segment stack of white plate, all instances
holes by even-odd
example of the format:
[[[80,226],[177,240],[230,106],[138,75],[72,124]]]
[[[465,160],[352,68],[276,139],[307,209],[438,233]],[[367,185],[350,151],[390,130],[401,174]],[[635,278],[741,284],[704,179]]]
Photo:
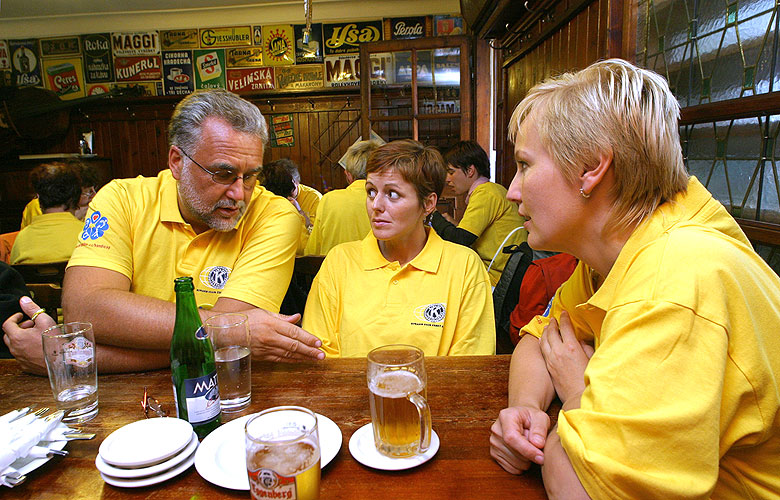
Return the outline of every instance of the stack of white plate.
[[[179,475],[193,465],[195,458],[195,452],[199,444],[198,439],[189,422],[175,418],[153,418],[130,423],[111,433],[102,443],[95,461],[96,466],[105,482],[116,487],[141,487],[156,484]]]

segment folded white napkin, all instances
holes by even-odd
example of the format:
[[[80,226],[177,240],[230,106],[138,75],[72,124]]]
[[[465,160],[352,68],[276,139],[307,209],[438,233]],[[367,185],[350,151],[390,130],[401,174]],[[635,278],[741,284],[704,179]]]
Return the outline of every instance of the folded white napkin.
[[[43,418],[37,418],[33,415],[27,415],[4,425],[11,432],[0,434],[0,445],[0,483],[11,486],[5,479],[6,475],[16,470],[9,466],[19,458],[27,457],[32,449],[59,424],[64,414],[62,410]],[[27,423],[22,426],[19,421]]]

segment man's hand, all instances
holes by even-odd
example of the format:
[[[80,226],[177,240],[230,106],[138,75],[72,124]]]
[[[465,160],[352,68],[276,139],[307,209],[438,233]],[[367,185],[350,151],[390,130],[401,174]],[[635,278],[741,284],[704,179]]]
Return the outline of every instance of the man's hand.
[[[567,312],[563,311],[560,318],[560,326],[553,317],[543,332],[540,343],[540,348],[548,370],[559,398],[564,404],[573,397],[578,398],[585,389],[584,376],[586,367],[594,351],[592,347],[584,342],[577,340],[572,323]]]
[[[543,411],[537,408],[517,406],[504,409],[500,412],[498,418],[491,428],[490,447],[491,456],[508,472],[512,474],[521,474],[530,467],[531,463],[536,463],[540,465],[544,463],[544,448],[550,424],[549,416]]]
[[[30,320],[23,320],[24,316],[20,313],[15,313],[3,323],[2,328],[5,333],[4,340],[10,351],[26,372],[43,375],[47,374],[43,353],[41,334],[44,330],[57,324],[47,313],[39,313],[34,321]],[[32,317],[41,308],[28,297],[24,296],[20,300],[20,307],[28,317]]]
[[[288,316],[271,312],[261,309],[244,310],[249,319],[253,358],[268,361],[284,361],[289,362],[305,360],[324,359],[325,355],[320,349],[321,340],[295,325],[301,319],[299,314]]]

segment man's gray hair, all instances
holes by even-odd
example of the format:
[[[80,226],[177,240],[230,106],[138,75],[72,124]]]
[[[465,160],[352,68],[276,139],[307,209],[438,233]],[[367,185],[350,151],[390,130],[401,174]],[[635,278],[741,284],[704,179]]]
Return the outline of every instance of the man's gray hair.
[[[213,117],[222,119],[231,125],[236,131],[256,136],[261,139],[263,146],[268,144],[268,128],[264,117],[255,105],[235,94],[222,89],[196,91],[179,102],[175,109],[168,126],[168,137],[169,145],[175,145],[181,147],[189,154],[195,154],[199,146],[202,123],[208,118]]]

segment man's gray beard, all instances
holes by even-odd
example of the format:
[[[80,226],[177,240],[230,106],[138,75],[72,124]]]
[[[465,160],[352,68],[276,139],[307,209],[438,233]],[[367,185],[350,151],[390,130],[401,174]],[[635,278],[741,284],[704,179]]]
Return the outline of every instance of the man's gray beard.
[[[219,232],[226,232],[234,229],[246,210],[246,204],[243,200],[236,202],[228,199],[219,201],[213,206],[209,206],[201,200],[196,189],[192,184],[191,167],[192,166],[188,165],[183,168],[181,177],[177,184],[177,189],[179,197],[188,212],[200,222],[212,229]],[[227,220],[216,215],[214,211],[219,208],[234,208],[238,207],[239,211],[238,215],[232,220]]]

